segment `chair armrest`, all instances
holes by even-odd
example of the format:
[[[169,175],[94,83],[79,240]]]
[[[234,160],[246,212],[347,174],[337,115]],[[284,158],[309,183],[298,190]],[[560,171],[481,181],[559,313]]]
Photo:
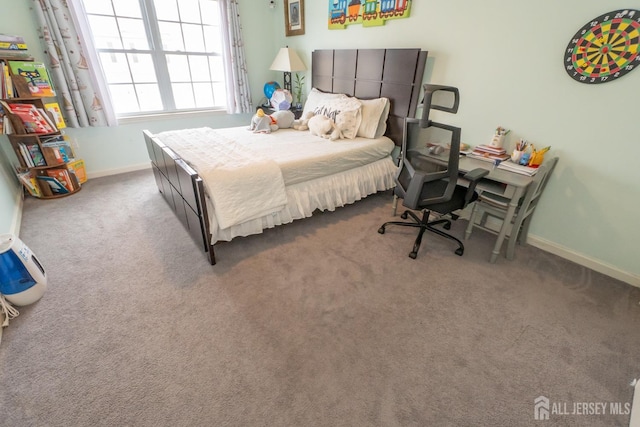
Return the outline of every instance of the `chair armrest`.
[[[465,196],[465,205],[469,203],[471,200],[475,191],[478,182],[484,177],[489,174],[489,170],[482,168],[476,168],[476,169],[469,171],[462,177],[470,182]]]
[[[472,182],[473,182],[477,183],[480,179],[489,174],[490,171],[486,169],[482,168],[477,168],[475,169],[470,171],[466,173],[463,177],[464,178]]]

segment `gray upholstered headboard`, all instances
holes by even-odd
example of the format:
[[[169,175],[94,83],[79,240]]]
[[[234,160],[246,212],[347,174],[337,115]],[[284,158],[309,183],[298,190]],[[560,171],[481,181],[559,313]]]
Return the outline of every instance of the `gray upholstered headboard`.
[[[312,52],[312,86],[324,92],[342,93],[364,99],[386,97],[390,99],[391,105],[386,135],[392,139],[399,147],[402,143],[403,122],[405,117],[415,117],[428,52],[417,49],[406,49],[351,49],[317,50]]]

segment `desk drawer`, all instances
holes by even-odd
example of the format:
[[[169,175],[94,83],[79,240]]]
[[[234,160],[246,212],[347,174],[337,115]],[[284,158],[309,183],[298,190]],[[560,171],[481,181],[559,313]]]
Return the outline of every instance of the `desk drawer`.
[[[481,192],[486,192],[504,197],[509,199],[513,198],[515,193],[516,187],[505,184],[488,179],[481,179],[479,183],[477,184],[476,191]]]

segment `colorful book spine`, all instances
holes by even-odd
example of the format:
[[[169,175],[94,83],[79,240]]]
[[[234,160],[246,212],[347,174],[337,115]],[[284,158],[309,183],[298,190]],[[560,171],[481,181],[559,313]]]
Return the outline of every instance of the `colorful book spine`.
[[[9,66],[5,62],[1,62],[2,68],[2,76],[3,80],[2,89],[2,98],[13,98],[14,94],[12,80],[9,70]]]

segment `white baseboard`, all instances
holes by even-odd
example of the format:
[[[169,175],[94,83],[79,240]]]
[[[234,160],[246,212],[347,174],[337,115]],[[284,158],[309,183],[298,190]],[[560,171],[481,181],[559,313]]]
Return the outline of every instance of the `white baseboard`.
[[[603,274],[640,288],[640,276],[634,274],[629,272],[623,271],[616,267],[608,264],[601,261],[576,252],[572,250],[542,238],[529,234],[527,237],[527,243],[544,251],[549,252],[588,268]]]
[[[133,165],[121,168],[111,169],[104,170],[97,172],[88,173],[88,179],[96,178],[113,175],[142,170],[151,168],[150,162],[141,164]]]

